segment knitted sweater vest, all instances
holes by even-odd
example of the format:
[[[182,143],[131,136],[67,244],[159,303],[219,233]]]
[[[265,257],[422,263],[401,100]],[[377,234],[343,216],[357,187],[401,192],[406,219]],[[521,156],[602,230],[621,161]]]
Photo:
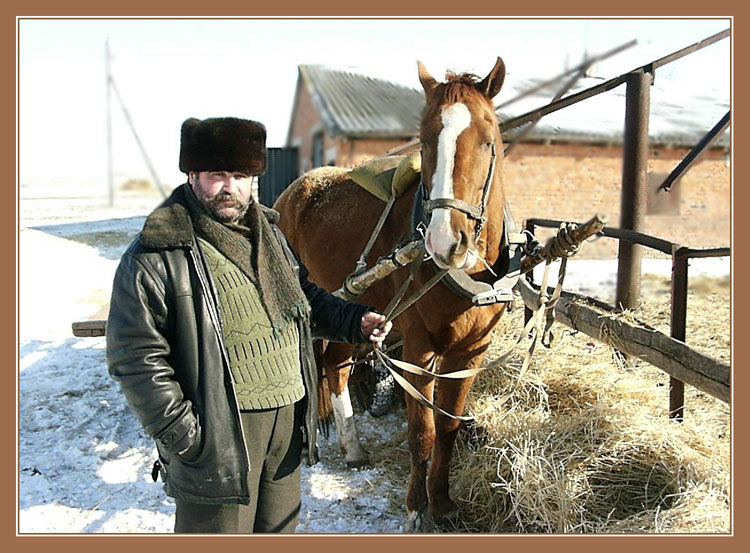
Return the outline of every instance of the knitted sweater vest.
[[[271,323],[263,307],[257,288],[242,271],[206,240],[199,238],[199,242],[204,254],[216,287],[222,323],[222,330],[238,402],[241,410],[265,409],[279,407],[294,403],[303,397],[305,392],[301,374],[301,365],[299,355],[299,337],[297,325],[292,322],[279,336],[275,336]]]

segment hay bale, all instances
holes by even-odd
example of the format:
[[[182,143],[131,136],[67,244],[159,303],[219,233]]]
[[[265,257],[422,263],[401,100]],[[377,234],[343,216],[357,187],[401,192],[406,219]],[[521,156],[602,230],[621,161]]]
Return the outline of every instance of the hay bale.
[[[686,391],[686,417],[682,425],[667,418],[668,375],[638,360],[625,360],[615,355],[611,348],[557,324],[557,338],[550,349],[537,348],[531,368],[516,385],[516,392],[507,403],[499,400],[518,377],[522,351],[501,370],[480,374],[469,395],[466,408],[477,420],[460,431],[452,472],[454,493],[462,507],[463,529],[474,532],[589,533],[730,532],[730,469],[729,406],[689,387]],[[703,283],[691,291],[688,306],[689,342],[728,356],[729,334],[728,314],[729,298],[722,286]],[[522,309],[513,311],[497,330],[487,363],[512,344],[522,327]],[[669,293],[647,296],[636,317],[654,326],[663,325],[664,309],[669,312]]]

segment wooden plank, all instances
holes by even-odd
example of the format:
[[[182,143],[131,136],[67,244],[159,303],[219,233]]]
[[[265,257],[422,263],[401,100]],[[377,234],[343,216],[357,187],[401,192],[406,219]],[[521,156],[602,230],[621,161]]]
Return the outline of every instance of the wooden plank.
[[[653,365],[674,377],[727,403],[731,403],[731,366],[694,350],[684,343],[662,333],[639,321],[626,321],[611,306],[590,298],[567,292],[563,292],[555,308],[556,319],[566,325],[619,350],[643,360]],[[527,307],[536,311],[539,291],[523,277],[518,283],[518,288]]]
[[[87,337],[104,336],[106,332],[106,320],[88,320],[84,321],[72,322],[72,327],[73,335],[77,337]]]

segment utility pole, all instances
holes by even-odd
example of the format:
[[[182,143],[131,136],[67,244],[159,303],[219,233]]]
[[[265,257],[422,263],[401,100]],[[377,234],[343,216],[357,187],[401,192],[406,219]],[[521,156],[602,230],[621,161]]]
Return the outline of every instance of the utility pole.
[[[164,199],[167,197],[167,192],[161,182],[150,159],[146,150],[137,133],[129,112],[122,98],[112,75],[110,65],[110,59],[109,40],[107,39],[105,43],[106,70],[107,74],[107,132],[108,154],[108,168],[109,192],[110,206],[114,205],[114,190],[112,140],[111,107],[111,93],[114,92],[127,123],[140,150],[144,160],[159,191]]]

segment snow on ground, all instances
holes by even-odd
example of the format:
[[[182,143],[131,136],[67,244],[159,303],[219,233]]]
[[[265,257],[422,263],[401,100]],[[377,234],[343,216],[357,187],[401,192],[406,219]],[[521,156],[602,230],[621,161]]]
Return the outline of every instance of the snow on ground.
[[[70,330],[73,321],[102,317],[119,257],[160,197],[118,198],[116,207],[109,207],[106,198],[56,198],[22,191],[19,238],[19,362],[18,389],[19,415],[19,508],[18,529],[20,533],[170,533],[173,527],[174,502],[163,494],[161,484],[151,481],[151,466],[156,457],[154,444],[143,432],[105,368],[105,338],[75,338]],[[403,504],[407,474],[392,482],[381,465],[362,471],[346,469],[334,431],[328,440],[320,438],[321,462],[312,467],[303,466],[303,499],[298,533],[400,533],[405,515]],[[565,289],[587,293],[611,286],[614,291],[615,262],[578,260],[570,262]],[[387,443],[405,431],[403,411],[398,410],[376,419],[365,413],[357,415],[361,434],[376,444]],[[728,274],[729,259],[715,260],[695,260],[690,274]],[[644,260],[644,271],[669,275],[669,260]],[[394,497],[399,506],[392,507]]]
[[[617,272],[617,261],[609,259],[578,259],[574,257],[569,259],[565,273],[563,286],[564,290],[601,299],[613,298],[616,292]],[[731,260],[728,256],[711,258],[694,258],[688,260],[688,274],[689,278],[701,276],[718,277],[730,274]],[[671,259],[664,256],[660,258],[643,258],[641,271],[644,276],[650,274],[670,278],[672,265]],[[559,263],[552,263],[548,278],[548,287],[556,286],[558,275]],[[538,286],[542,281],[545,265],[541,264],[534,268],[534,281]],[[585,244],[581,248],[581,253],[585,255]]]
[[[71,322],[100,317],[109,299],[111,283],[121,253],[143,224],[144,216],[158,203],[158,197],[140,201],[118,200],[118,208],[109,208],[106,198],[97,201],[40,197],[21,200],[19,240],[19,513],[18,528],[20,533],[171,533],[174,522],[174,502],[163,494],[161,482],[153,483],[150,472],[156,456],[155,446],[138,425],[117,385],[105,371],[105,338],[76,338],[71,333]],[[381,469],[347,470],[334,430],[329,439],[320,439],[322,462],[312,467],[303,466],[303,500],[298,533],[401,533],[402,513],[389,511],[387,495],[400,494],[405,482],[389,482]],[[365,413],[358,415],[363,435],[386,438],[402,424],[403,413],[397,411],[377,420]]]

